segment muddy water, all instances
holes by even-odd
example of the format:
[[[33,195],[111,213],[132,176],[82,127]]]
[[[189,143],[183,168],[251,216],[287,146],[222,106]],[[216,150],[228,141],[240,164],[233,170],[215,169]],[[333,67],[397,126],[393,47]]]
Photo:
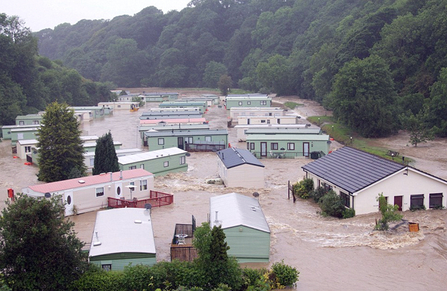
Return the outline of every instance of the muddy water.
[[[255,191],[260,193],[260,203],[267,218],[271,231],[271,262],[282,261],[293,266],[301,272],[296,290],[445,290],[447,261],[447,236],[445,230],[447,211],[404,212],[404,218],[419,223],[422,231],[410,234],[405,227],[397,228],[393,233],[385,234],[372,231],[377,214],[359,216],[346,220],[321,217],[318,213],[318,207],[310,201],[298,200],[295,204],[287,198],[287,180],[296,181],[303,177],[301,166],[310,161],[305,159],[266,159],[262,161],[266,167],[266,183],[263,189],[226,188],[220,185],[205,184],[206,179],[217,177],[217,156],[213,153],[193,153],[187,159],[189,168],[187,173],[178,173],[155,178],[155,189],[174,194],[174,205],[152,209],[152,218],[157,250],[157,261],[169,260],[169,247],[176,223],[190,223],[192,215],[196,217],[198,225],[207,220],[209,209],[209,198],[220,194],[236,192],[249,196]],[[115,111],[113,116],[90,122],[82,127],[84,134],[100,136],[110,130],[115,140],[123,143],[123,148],[139,147],[137,136],[138,113],[132,113],[125,111]],[[35,174],[37,170],[11,158],[7,142],[0,143],[1,151],[0,163],[2,175],[0,183],[1,191],[6,194],[6,188],[13,186],[18,188],[35,183]],[[96,213],[88,213],[73,217],[79,237],[86,242],[90,242]],[[226,117],[224,109],[213,107],[206,114],[213,128],[225,128]],[[234,146],[245,147],[245,143],[237,143],[235,132],[230,128],[229,142]]]

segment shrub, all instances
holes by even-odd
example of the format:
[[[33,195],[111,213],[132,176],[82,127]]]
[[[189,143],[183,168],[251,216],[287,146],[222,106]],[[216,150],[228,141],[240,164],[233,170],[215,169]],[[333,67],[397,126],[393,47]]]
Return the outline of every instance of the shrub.
[[[112,290],[125,290],[128,288],[124,288],[123,282],[122,280],[124,275],[123,272],[115,271],[106,272],[95,265],[91,264],[88,271],[83,274],[79,279],[73,282],[69,289],[70,290],[78,290],[76,291],[91,290],[105,291]]]
[[[426,209],[425,205],[420,205],[416,206],[411,206],[410,209],[412,211],[422,210],[426,210]]]
[[[309,194],[313,189],[313,180],[311,179],[303,179],[302,181],[298,182],[293,185],[293,193],[299,197],[303,199],[306,199],[310,197]]]
[[[331,190],[321,198],[319,202],[319,205],[324,215],[327,215],[335,217],[342,218],[345,210],[346,209],[341,200],[339,196],[332,190]]]
[[[344,219],[349,218],[351,218],[355,216],[355,210],[351,208],[346,208],[343,212],[343,217]]]
[[[327,189],[322,187],[319,187],[309,193],[309,195],[317,204],[320,200],[328,191]]]
[[[296,268],[286,265],[285,265],[283,261],[275,263],[272,266],[272,271],[275,276],[276,276],[277,282],[283,286],[291,286],[297,282],[299,273],[296,269]]]

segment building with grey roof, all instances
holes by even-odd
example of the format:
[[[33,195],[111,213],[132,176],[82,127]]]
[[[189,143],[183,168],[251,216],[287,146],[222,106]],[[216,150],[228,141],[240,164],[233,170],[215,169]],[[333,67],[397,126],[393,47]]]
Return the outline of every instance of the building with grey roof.
[[[270,229],[262,210],[258,200],[254,198],[235,193],[231,193],[210,198],[210,227],[221,226],[226,236],[227,245],[229,246],[228,255],[236,257],[239,263],[252,262],[268,262],[270,251]]]
[[[111,210],[99,211],[97,214],[89,255],[89,261],[94,264],[98,265],[105,270],[122,270],[131,263],[135,265],[139,264],[152,265],[156,264],[156,250],[151,218],[150,215],[150,209],[134,208],[120,208]]]
[[[230,187],[257,188],[262,188],[265,186],[264,165],[250,152],[248,150],[231,147],[217,152],[218,160],[218,173],[225,186]]]
[[[400,210],[406,210],[422,208],[435,208],[446,207],[447,181],[409,166],[394,162],[360,150],[349,147],[344,147],[302,167],[307,177],[313,179],[315,187],[325,187],[334,190],[341,198],[346,207],[353,208],[358,215],[380,211],[377,198],[381,193],[386,197],[389,204],[398,205]]]

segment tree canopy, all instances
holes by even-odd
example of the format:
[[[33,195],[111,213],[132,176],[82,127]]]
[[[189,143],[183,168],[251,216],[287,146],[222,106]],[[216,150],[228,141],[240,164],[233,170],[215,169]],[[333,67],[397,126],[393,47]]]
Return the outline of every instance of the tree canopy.
[[[54,102],[47,106],[46,110],[42,118],[42,124],[38,132],[38,142],[37,146],[39,149],[39,167],[38,180],[48,182],[58,181],[81,176],[85,176],[86,172],[86,167],[84,163],[84,152],[83,143],[80,137],[81,133],[79,129],[79,123],[76,118],[72,109],[70,109],[66,103],[61,103]]]
[[[98,139],[96,143],[94,162],[93,175],[102,174],[100,173],[116,172],[120,170],[118,162],[118,159],[114,145],[112,136],[110,132],[108,132]]]
[[[65,219],[64,214],[64,207],[60,202],[60,197],[54,197],[50,199],[35,198],[19,194],[14,202],[7,202],[7,206],[2,212],[2,216],[0,220],[0,235],[2,239],[0,243],[0,265],[3,281],[13,290],[67,290],[71,283],[79,278],[87,266],[86,254],[82,250],[84,243],[78,239],[73,229],[74,223]]]

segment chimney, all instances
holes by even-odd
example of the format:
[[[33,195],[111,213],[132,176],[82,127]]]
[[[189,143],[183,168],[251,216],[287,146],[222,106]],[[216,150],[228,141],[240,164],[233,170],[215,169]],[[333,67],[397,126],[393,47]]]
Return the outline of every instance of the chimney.
[[[113,174],[114,173],[110,172],[110,182],[114,181],[113,180]]]
[[[123,179],[122,170],[120,170],[120,180],[122,180]]]

